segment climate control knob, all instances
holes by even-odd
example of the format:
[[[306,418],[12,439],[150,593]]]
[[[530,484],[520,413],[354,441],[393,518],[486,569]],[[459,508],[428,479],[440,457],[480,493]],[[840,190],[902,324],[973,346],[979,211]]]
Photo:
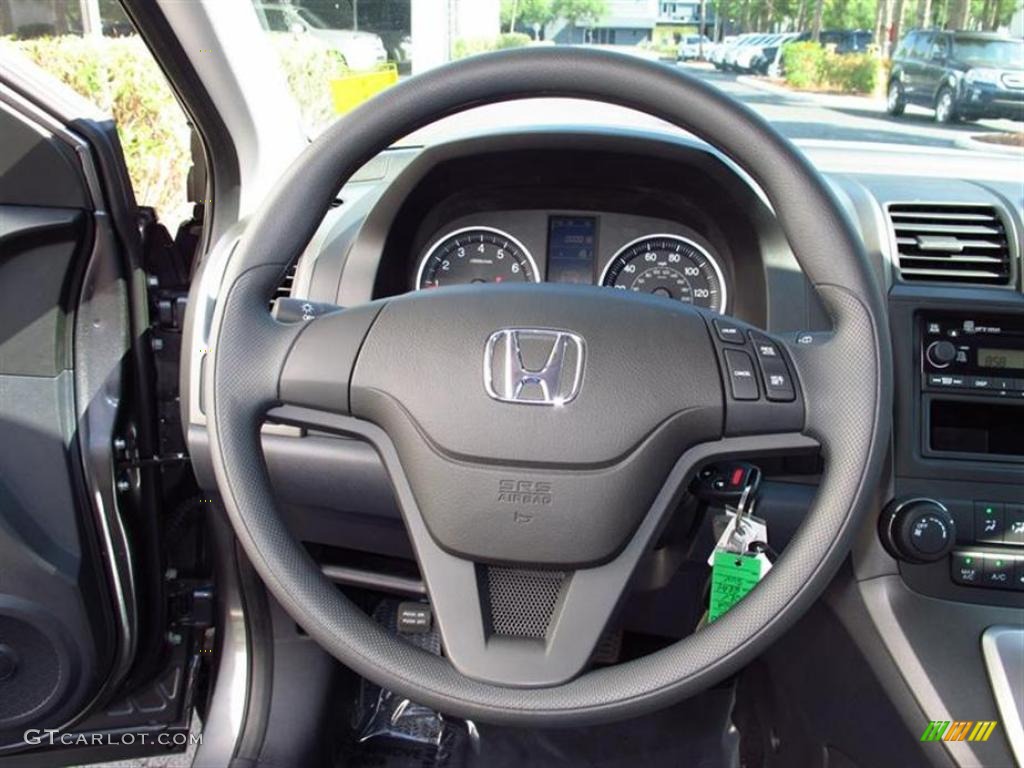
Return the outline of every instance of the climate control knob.
[[[926,358],[931,365],[937,368],[945,368],[956,358],[957,350],[953,343],[945,340],[939,340],[931,343],[926,350]]]
[[[948,555],[956,543],[956,528],[954,519],[945,506],[937,501],[925,498],[894,500],[888,505],[880,520],[880,533],[883,544],[894,557],[912,563],[921,563],[939,560]]]

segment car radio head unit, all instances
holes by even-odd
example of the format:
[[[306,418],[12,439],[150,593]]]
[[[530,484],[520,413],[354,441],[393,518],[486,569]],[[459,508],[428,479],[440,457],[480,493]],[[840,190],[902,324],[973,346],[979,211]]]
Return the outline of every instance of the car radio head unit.
[[[928,315],[921,318],[921,348],[922,382],[924,389],[946,391],[952,389],[1007,398],[1024,399],[1024,316],[957,317],[942,315]]]

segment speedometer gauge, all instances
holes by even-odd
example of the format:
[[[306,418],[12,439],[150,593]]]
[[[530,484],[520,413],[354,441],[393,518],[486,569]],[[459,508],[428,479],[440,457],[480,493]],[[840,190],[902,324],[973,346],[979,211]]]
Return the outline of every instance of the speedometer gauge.
[[[417,289],[432,288],[449,285],[476,283],[539,282],[540,277],[538,268],[528,250],[517,240],[509,234],[497,229],[486,227],[469,227],[448,233],[428,248],[419,265],[416,282]]]
[[[600,285],[651,294],[689,303],[723,313],[727,302],[727,290],[722,269],[715,259],[701,246],[687,238],[669,234],[657,234],[642,237],[627,244],[617,252],[601,274]]]

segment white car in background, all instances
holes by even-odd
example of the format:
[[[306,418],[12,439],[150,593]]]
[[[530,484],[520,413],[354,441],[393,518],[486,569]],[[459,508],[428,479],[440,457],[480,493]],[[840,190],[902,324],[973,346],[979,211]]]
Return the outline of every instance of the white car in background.
[[[726,57],[732,49],[741,44],[745,40],[757,36],[753,33],[748,33],[743,35],[727,37],[722,40],[715,48],[709,57],[709,61],[718,69],[724,69]]]
[[[677,57],[679,61],[685,61],[696,60],[702,58],[707,58],[712,48],[712,42],[706,35],[688,35],[683,38],[678,47]]]
[[[733,68],[737,71],[747,73],[754,71],[758,59],[763,56],[765,51],[771,49],[777,55],[782,42],[788,41],[796,37],[794,33],[770,34],[754,41],[742,47],[734,53]]]
[[[739,42],[728,51],[724,59],[724,65],[727,70],[738,71],[742,71],[738,62],[742,59],[748,64],[753,55],[760,50],[760,46],[773,36],[762,32],[751,36]]]
[[[332,28],[316,14],[304,8],[288,4],[255,2],[254,6],[260,23],[267,31],[303,34],[309,34],[326,43],[341,55],[348,69],[359,71],[371,70],[387,62],[387,53],[381,37],[371,32]]]

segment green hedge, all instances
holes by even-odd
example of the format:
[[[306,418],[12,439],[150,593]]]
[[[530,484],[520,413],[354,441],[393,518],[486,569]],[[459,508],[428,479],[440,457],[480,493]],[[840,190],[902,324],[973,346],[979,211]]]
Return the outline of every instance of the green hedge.
[[[453,42],[452,59],[460,59],[479,54],[504,49],[525,47],[532,42],[531,37],[523,33],[504,33],[496,37],[478,38],[459,38]]]
[[[808,41],[788,44],[783,49],[782,57],[785,80],[794,88],[805,90],[826,90],[862,94],[873,93],[881,79],[879,75],[882,65],[876,56],[870,53],[838,55],[816,43]]]
[[[801,89],[809,89],[817,87],[821,79],[825,54],[825,49],[817,43],[811,42],[799,42],[785,45],[782,54],[782,60],[785,79],[791,86]]]
[[[190,213],[186,198],[186,176],[191,162],[189,126],[159,67],[139,37],[90,38],[70,35],[22,40],[0,37],[0,45],[12,47],[115,119],[138,203],[156,208],[171,230]],[[289,86],[299,106],[307,132],[313,137],[338,117],[334,113],[328,82],[332,77],[346,72],[339,55],[324,42],[307,35],[269,34],[280,60]]]

